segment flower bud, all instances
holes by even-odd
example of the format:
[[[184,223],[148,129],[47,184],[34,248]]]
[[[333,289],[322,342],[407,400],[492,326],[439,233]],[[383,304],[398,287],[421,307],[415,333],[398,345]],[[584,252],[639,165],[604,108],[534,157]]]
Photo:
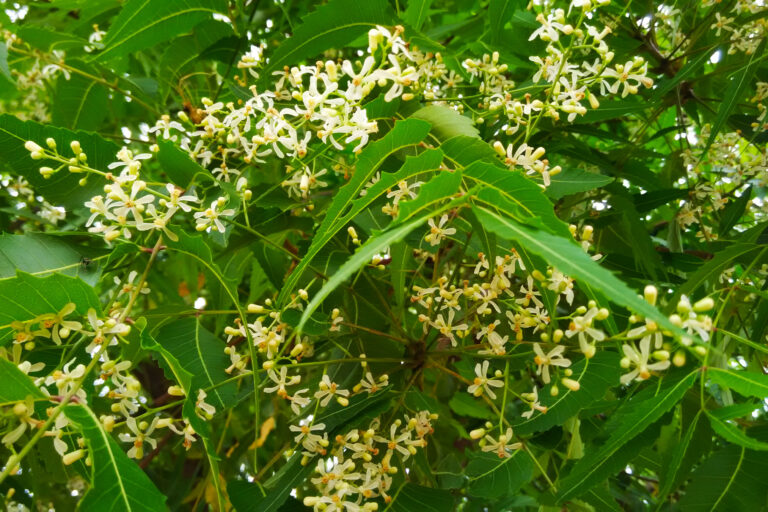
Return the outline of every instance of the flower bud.
[[[36,153],[41,152],[44,150],[38,144],[33,141],[27,141],[25,144],[25,148],[31,153]]]
[[[693,310],[696,312],[706,312],[712,310],[714,307],[714,300],[710,297],[706,297],[696,302],[693,306]]]
[[[644,290],[644,297],[646,301],[652,305],[655,305],[657,300],[658,295],[658,291],[656,287],[652,285],[647,285]]]
[[[185,396],[185,392],[184,391],[180,386],[176,385],[171,385],[167,390],[168,394],[172,396]]]
[[[248,313],[252,313],[259,314],[263,313],[267,310],[261,305],[255,304],[248,304],[247,309]]]
[[[570,390],[576,392],[574,391],[578,391],[580,388],[580,384],[578,381],[568,378],[563,378],[562,380],[561,378],[561,383]]]
[[[85,452],[82,448],[74,451],[67,453],[62,457],[62,461],[64,465],[69,465],[81,459],[85,456]]]

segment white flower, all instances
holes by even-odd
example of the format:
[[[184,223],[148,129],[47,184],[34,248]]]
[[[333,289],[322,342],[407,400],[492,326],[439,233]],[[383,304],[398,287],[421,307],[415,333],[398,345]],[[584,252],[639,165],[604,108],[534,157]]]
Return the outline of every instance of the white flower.
[[[456,233],[456,228],[443,228],[448,221],[448,215],[444,213],[437,224],[433,218],[429,219],[428,223],[430,227],[430,233],[426,235],[425,240],[433,246],[439,245],[445,237]]]
[[[538,343],[534,343],[533,348],[536,355],[534,361],[537,366],[537,375],[542,375],[542,379],[544,383],[549,383],[550,379],[549,366],[556,366],[566,368],[571,365],[571,361],[562,355],[566,347],[562,345],[557,346],[545,354]]]
[[[486,360],[481,363],[477,363],[475,367],[475,372],[476,376],[474,379],[473,384],[468,387],[467,391],[475,396],[481,396],[485,392],[491,399],[495,399],[496,396],[491,387],[503,387],[505,383],[501,380],[491,379],[487,378],[487,374],[489,366],[489,361]],[[501,376],[500,372],[497,371],[496,375],[497,377]]]
[[[335,395],[337,400],[342,406],[348,404],[348,401],[345,397],[349,396],[349,391],[344,389],[339,389],[337,384],[331,381],[327,374],[324,374],[319,385],[319,390],[314,395],[315,398],[320,400],[320,405],[325,408]]]
[[[157,445],[157,441],[150,437],[157,425],[159,418],[157,415],[149,426],[145,420],[137,424],[136,419],[132,417],[126,418],[126,424],[132,433],[122,433],[118,435],[120,441],[133,443],[132,447],[127,453],[128,457],[138,459],[142,459],[144,455],[144,444],[148,443],[154,450]]]
[[[485,444],[482,447],[482,451],[487,452],[495,451],[499,458],[504,458],[510,455],[515,450],[520,449],[523,443],[513,443],[509,442],[513,439],[513,432],[511,428],[507,428],[504,434],[499,435],[498,439],[496,439],[489,434],[484,437]]]
[[[650,371],[658,371],[667,369],[670,365],[670,361],[665,359],[658,362],[649,364],[650,350],[650,337],[646,335],[639,343],[640,350],[629,344],[624,344],[622,347],[625,357],[622,361],[622,367],[626,368],[635,367],[629,372],[621,376],[620,380],[622,384],[627,384],[633,380],[641,381],[648,379],[651,375]]]

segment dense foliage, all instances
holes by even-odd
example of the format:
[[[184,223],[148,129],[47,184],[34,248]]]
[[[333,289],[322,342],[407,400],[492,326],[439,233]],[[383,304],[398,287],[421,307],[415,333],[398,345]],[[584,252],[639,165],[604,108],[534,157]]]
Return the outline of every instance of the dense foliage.
[[[0,22],[0,491],[8,510],[259,510],[439,511],[566,510],[768,511],[768,366],[768,227],[766,130],[768,126],[767,6],[763,0],[684,0],[672,1],[549,0],[56,0],[21,3],[1,0]]]

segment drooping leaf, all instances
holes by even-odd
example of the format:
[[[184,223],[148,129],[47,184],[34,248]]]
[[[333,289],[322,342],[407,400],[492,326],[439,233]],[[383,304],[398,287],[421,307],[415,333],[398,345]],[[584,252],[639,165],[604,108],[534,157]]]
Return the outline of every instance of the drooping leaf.
[[[420,30],[424,22],[428,15],[432,0],[409,0],[407,7],[403,14],[403,20],[416,30]]]
[[[765,506],[768,483],[764,477],[768,472],[768,463],[764,453],[751,451],[735,445],[729,445],[716,452],[695,470],[683,496],[679,503],[680,510],[695,512],[704,512],[744,510],[759,510]]]
[[[286,280],[281,290],[278,302],[283,303],[294,290],[303,273],[318,253],[337,233],[343,229],[349,220],[350,205],[360,194],[366,184],[385,160],[400,149],[417,144],[423,140],[429,131],[430,125],[423,121],[411,119],[395,123],[394,127],[381,139],[368,145],[359,155],[355,173],[348,183],[341,188],[335,196],[314,236],[311,244],[299,263]]]
[[[719,235],[722,236],[726,234],[737,224],[744,214],[750,201],[752,193],[752,186],[743,191],[739,197],[726,206],[722,213],[718,230]]]
[[[397,225],[384,232],[370,238],[340,268],[336,271],[313,297],[305,309],[300,322],[296,329],[299,332],[317,308],[330,293],[354,273],[370,262],[374,255],[380,252],[385,248],[401,240],[420,225],[426,223],[427,219],[434,215],[438,215],[449,208],[454,207],[466,201],[466,197],[454,200],[447,204],[415,217],[411,220]],[[453,192],[448,192],[443,198],[450,196]],[[420,196],[412,202],[419,203]],[[414,205],[414,210],[418,210],[418,206]],[[456,174],[460,177],[460,172]]]
[[[158,161],[171,182],[180,187],[186,189],[195,181],[200,181],[206,183],[213,182],[213,178],[210,172],[202,167],[174,144],[171,141],[161,140],[158,143],[159,150],[157,154]]]
[[[25,400],[28,396],[35,398],[44,398],[45,396],[34,383],[31,378],[24,373],[12,362],[4,358],[0,358],[0,375],[2,375],[2,379],[0,379],[0,404],[8,404],[14,402]]]
[[[87,512],[104,510],[134,512],[146,511],[150,512],[166,510],[165,502],[166,498],[155,486],[149,478],[138,465],[127,457],[120,446],[104,429],[102,424],[87,405],[69,405],[64,408],[64,414],[80,430],[88,448],[88,454],[91,460],[91,486],[79,503],[79,509]]]
[[[108,90],[99,80],[99,71],[93,66],[77,61],[69,61],[68,65],[90,76],[85,76],[74,71],[68,79],[61,74],[57,80],[52,113],[53,124],[71,129],[78,129],[94,131],[100,128],[108,113]]]
[[[630,411],[615,421],[615,426],[609,438],[604,442],[600,444],[599,448],[589,453],[575,465],[567,477],[563,479],[557,501],[562,502],[579,495],[597,483],[602,467],[610,462],[612,456],[626,444],[647,428],[678,402],[693,384],[697,376],[696,372],[691,372],[660,391],[658,395],[648,400],[633,405]]]
[[[509,215],[518,222],[538,227],[562,236],[570,236],[567,225],[555,215],[553,206],[536,184],[517,171],[506,169],[481,161],[472,164],[465,168],[464,175],[468,178],[486,186],[476,195],[478,200]]]
[[[746,397],[752,396],[761,399],[768,397],[768,375],[754,372],[729,370],[713,367],[709,367],[706,374],[709,380],[722,386],[733,390]]]
[[[46,139],[50,137],[56,141],[59,154],[68,158],[74,156],[70,150],[70,142],[76,140],[80,141],[82,149],[88,156],[88,164],[97,169],[107,169],[108,164],[113,162],[119,148],[115,143],[108,141],[93,133],[78,131],[72,131],[31,121],[24,121],[7,114],[1,114],[0,119],[0,152],[3,156],[1,163],[13,175],[21,176],[28,180],[36,192],[54,205],[63,205],[69,210],[84,209],[83,204],[93,196],[102,193],[105,180],[95,176],[89,176],[87,186],[82,186],[78,184],[84,175],[77,173],[69,173],[65,168],[48,179],[44,179],[39,172],[40,167],[45,166],[56,168],[61,164],[48,159],[34,160],[30,157],[30,153],[24,146],[27,141],[32,140],[42,147],[46,147]]]
[[[561,173],[551,177],[551,184],[547,187],[545,192],[547,196],[553,199],[559,199],[565,196],[572,194],[589,191],[606,185],[614,181],[613,178],[599,174],[590,172],[575,168],[564,169]]]
[[[389,3],[384,0],[373,0],[362,2],[355,0],[331,0],[303,18],[301,23],[294,31],[291,37],[283,42],[272,55],[269,62],[264,68],[262,77],[271,77],[271,73],[287,65],[296,65],[305,59],[319,54],[328,49],[344,46],[377,25],[392,26],[396,24],[396,17]],[[341,17],[338,13],[345,13]]]
[[[206,402],[216,407],[217,411],[222,410],[234,402],[237,389],[235,382],[221,383],[231,377],[225,370],[230,364],[229,358],[223,351],[225,344],[201,325],[198,318],[183,318],[163,326],[155,336],[156,342],[177,359],[183,369],[192,375],[191,384],[191,389],[195,390],[201,388],[210,389],[207,394]]]
[[[716,414],[707,413],[713,431],[729,442],[746,448],[752,450],[764,451],[768,450],[768,443],[761,441],[749,436],[734,424],[720,418]]]
[[[489,1],[488,19],[491,38],[491,43],[495,43],[499,41],[502,36],[502,32],[506,24],[511,18],[515,10],[525,8],[525,3],[518,0],[493,0]]]
[[[496,498],[506,495],[513,495],[520,487],[531,479],[534,465],[530,458],[529,454],[522,450],[518,450],[509,457],[500,458],[494,453],[479,453],[471,459],[466,469],[466,473],[470,480],[468,491],[470,495],[483,498]]]
[[[758,48],[751,54],[747,64],[732,75],[725,91],[722,97],[723,101],[719,105],[716,118],[711,127],[710,134],[706,144],[704,152],[706,152],[715,140],[718,134],[726,122],[736,105],[743,100],[760,63],[762,59],[758,57],[763,55],[766,47],[766,39],[763,39]]]
[[[9,325],[15,321],[31,320],[40,315],[46,314],[57,313],[70,303],[74,303],[76,308],[71,317],[85,316],[89,308],[93,308],[98,312],[102,309],[93,288],[80,279],[58,274],[53,274],[47,277],[38,278],[20,271],[15,278],[0,281],[0,301],[4,305],[0,310],[0,346],[5,345],[12,338],[12,330]]]
[[[199,23],[215,13],[227,13],[226,3],[221,0],[164,0],[160,3],[149,0],[130,0],[122,9],[110,27],[104,42],[104,47],[93,59],[102,62],[120,57],[132,52],[147,48],[189,31]]]
[[[427,512],[441,512],[454,509],[454,499],[450,491],[421,486],[407,481],[397,492],[389,508],[394,512],[408,512],[416,510]]]
[[[501,236],[518,242],[533,253],[539,255],[549,263],[568,275],[589,284],[593,288],[600,290],[615,303],[628,307],[649,318],[653,319],[666,328],[677,333],[677,328],[657,309],[642,299],[622,281],[591,259],[588,254],[572,241],[541,231],[536,231],[517,223],[511,219],[503,218],[483,208],[476,207],[475,212],[487,228]]]
[[[413,113],[410,117],[414,119],[420,119],[429,122],[431,126],[431,132],[435,137],[441,141],[445,141],[457,136],[479,137],[479,132],[470,118],[449,107],[440,105],[429,105],[420,109]]]
[[[59,238],[47,235],[30,233],[22,235],[0,234],[0,281],[14,278],[18,270],[40,277],[53,273],[57,273],[80,278],[93,287],[100,277],[99,266],[94,259],[105,259],[106,255],[93,259],[87,258],[72,245]]]
[[[540,404],[547,407],[546,413],[535,412],[529,419],[523,419],[513,427],[518,434],[528,434],[546,430],[556,425],[561,425],[568,419],[578,414],[580,410],[604,398],[606,391],[610,388],[618,385],[620,370],[618,354],[607,352],[600,352],[590,359],[584,358],[578,361],[572,366],[573,374],[572,378],[580,383],[579,391],[572,391],[568,389],[561,389],[559,394],[553,397],[550,392],[551,384],[544,387],[539,393]]]

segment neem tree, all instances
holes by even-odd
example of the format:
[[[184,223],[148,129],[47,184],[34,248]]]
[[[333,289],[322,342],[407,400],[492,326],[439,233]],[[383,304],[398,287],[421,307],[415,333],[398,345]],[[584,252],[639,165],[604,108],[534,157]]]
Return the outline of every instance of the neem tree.
[[[768,227],[765,202],[768,69],[765,63],[768,8],[762,0],[653,2],[477,0],[331,0],[327,3],[275,0],[59,0],[26,4],[3,3],[0,51],[0,374],[0,490],[9,510],[422,510],[765,510],[768,496],[767,427]]]

